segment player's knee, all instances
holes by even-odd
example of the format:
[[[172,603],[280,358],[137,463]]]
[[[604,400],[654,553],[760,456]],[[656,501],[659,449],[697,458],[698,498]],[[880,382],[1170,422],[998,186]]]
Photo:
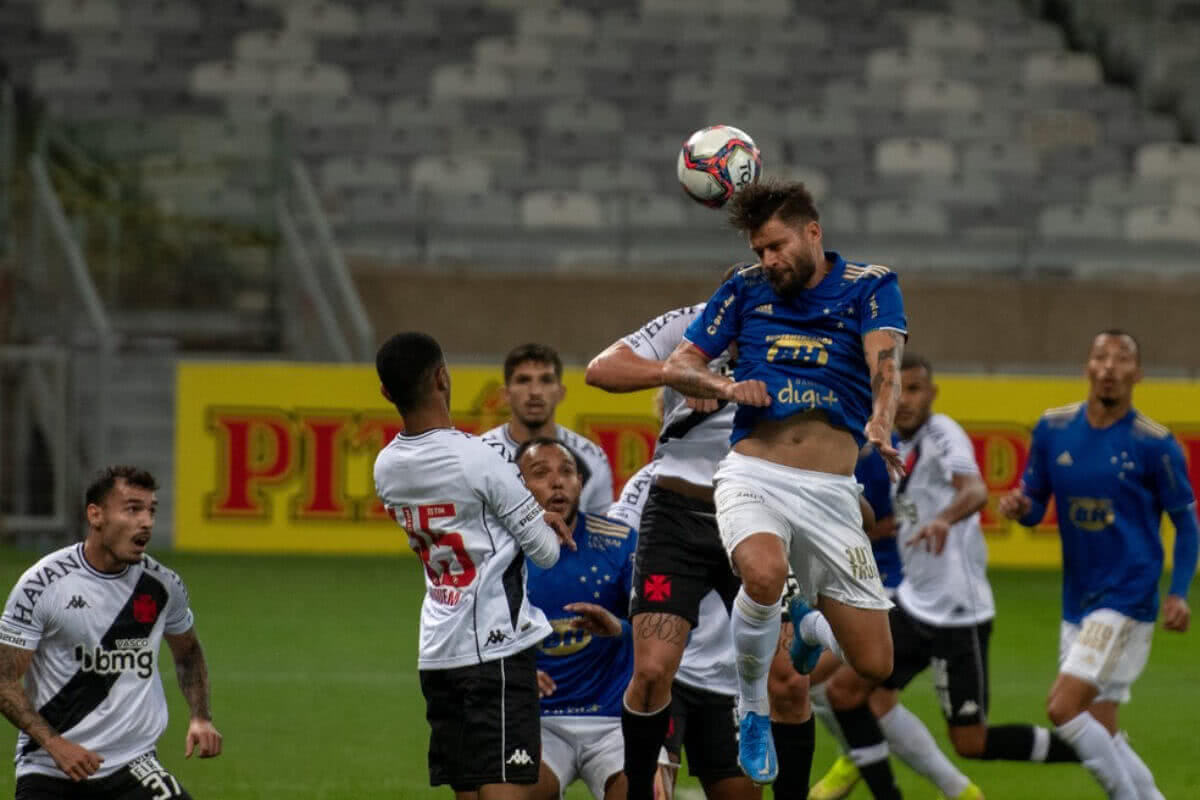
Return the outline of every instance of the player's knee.
[[[1046,709],[1049,720],[1056,726],[1060,726],[1075,718],[1083,710],[1061,693],[1054,693],[1048,698]]]
[[[792,671],[791,675],[781,676],[773,672],[768,679],[768,695],[773,718],[785,722],[802,722],[809,717],[808,686],[808,678]]]
[[[670,686],[674,678],[674,674],[667,664],[660,660],[654,659],[644,659],[635,664],[631,680],[629,694],[635,703],[639,697],[657,697],[664,693],[669,693]]]
[[[873,685],[881,684],[891,676],[893,669],[893,654],[890,648],[872,648],[855,659],[853,667],[862,678]]]
[[[982,758],[986,749],[987,728],[982,726],[954,726],[949,729],[949,737],[956,753],[962,758],[978,759]]]
[[[753,561],[739,566],[743,586],[746,592],[754,601],[763,605],[778,603],[782,594],[787,575],[787,563],[782,559],[766,559],[759,561]]]

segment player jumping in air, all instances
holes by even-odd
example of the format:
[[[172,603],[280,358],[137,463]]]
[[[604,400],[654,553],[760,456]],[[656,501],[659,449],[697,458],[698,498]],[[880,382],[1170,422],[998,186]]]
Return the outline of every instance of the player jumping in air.
[[[1130,688],[1146,665],[1159,604],[1158,589],[1164,558],[1159,528],[1162,514],[1167,512],[1176,530],[1173,576],[1162,610],[1167,631],[1186,632],[1191,617],[1186,597],[1197,564],[1198,534],[1194,497],[1181,448],[1169,430],[1132,408],[1133,387],[1142,377],[1140,349],[1134,338],[1122,330],[1106,330],[1094,337],[1085,368],[1090,387],[1086,401],[1046,411],[1035,428],[1021,487],[1001,499],[1000,512],[1031,527],[1041,521],[1052,495],[1056,504],[1063,559],[1063,602],[1058,675],[1050,691],[1047,708],[1049,719],[1112,798],[1119,800],[1162,799],[1150,771],[1118,730],[1118,707],[1130,699]]]
[[[571,533],[560,514],[542,509],[521,480],[514,466],[481,440],[455,429],[449,412],[451,380],[439,344],[427,334],[410,332],[393,335],[377,352],[376,363],[382,393],[400,412],[406,428],[381,450],[374,465],[375,491],[389,514],[405,531],[426,572],[426,592],[421,611],[418,670],[431,730],[429,765],[431,785],[449,784],[461,800],[524,800],[538,780],[541,750],[535,647],[552,631],[542,612],[530,605],[526,591],[525,558],[545,568],[559,560],[560,542],[573,548]]]
[[[737,402],[731,450],[715,475],[715,496],[721,537],[743,582],[732,613],[740,683],[740,766],[759,783],[773,782],[779,769],[768,716],[767,675],[780,636],[780,599],[791,562],[802,592],[793,607],[799,649],[801,662],[815,661],[820,646],[829,647],[868,679],[883,680],[892,672],[892,647],[886,611],[892,606],[882,586],[862,524],[858,486],[852,475],[861,446],[870,442],[898,475],[902,468],[890,438],[899,390],[899,362],[907,329],[896,275],[884,267],[846,262],[836,253],[824,251],[817,209],[804,185],[767,182],[746,187],[731,200],[730,220],[746,234],[761,263],[738,272],[720,287],[666,363],[666,384],[688,396]],[[733,343],[739,354],[733,380],[710,371],[708,363]],[[841,727],[854,748],[861,731],[848,719]],[[863,775],[871,784],[874,771],[864,764]]]
[[[0,621],[0,710],[20,731],[16,751],[17,800],[69,800],[76,797],[115,800],[161,800],[191,797],[157,760],[155,745],[167,725],[167,705],[158,671],[159,644],[165,639],[172,654],[180,687],[190,710],[185,756],[214,757],[221,753],[223,739],[212,723],[207,665],[194,626],[186,588],[178,575],[144,553],[155,521],[157,483],[148,472],[124,465],[105,469],[86,491],[87,534],[85,540],[45,556],[22,575],[9,597]]]

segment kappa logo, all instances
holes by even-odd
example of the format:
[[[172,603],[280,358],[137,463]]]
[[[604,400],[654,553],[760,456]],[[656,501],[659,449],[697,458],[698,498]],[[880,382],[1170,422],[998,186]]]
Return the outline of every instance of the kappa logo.
[[[1073,465],[1073,459],[1069,452],[1064,450],[1056,459],[1056,463],[1061,466],[1068,467]]]
[[[508,634],[501,630],[495,629],[489,633],[484,646],[491,646],[505,642],[510,638]]]
[[[650,574],[644,582],[643,593],[646,599],[651,602],[663,602],[671,597],[671,580],[668,576],[661,574]]]
[[[76,609],[87,608],[90,606],[83,597],[79,595],[74,595],[66,605],[66,609]]]
[[[754,310],[754,312],[763,314],[768,315],[773,315],[773,305],[769,303],[758,305]]]
[[[508,765],[526,766],[532,764],[533,760],[529,755],[525,749],[517,748],[510,756],[506,763]]]
[[[978,705],[974,700],[968,699],[963,703],[958,712],[958,716],[970,716],[978,713],[980,709]]]

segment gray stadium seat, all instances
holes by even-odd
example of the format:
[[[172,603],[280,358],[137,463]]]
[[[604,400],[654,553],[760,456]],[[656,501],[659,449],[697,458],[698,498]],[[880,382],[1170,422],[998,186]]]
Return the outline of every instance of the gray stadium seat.
[[[512,96],[513,88],[511,80],[505,75],[493,70],[481,70],[473,65],[459,64],[446,64],[435,69],[430,80],[431,94],[434,101],[473,99],[498,99]]]
[[[1138,149],[1135,156],[1135,172],[1141,177],[1181,177],[1200,178],[1200,145],[1192,145],[1173,142],[1156,142],[1145,144]]]
[[[465,118],[465,109],[463,104],[453,101],[431,102],[428,98],[417,96],[395,98],[387,102],[384,108],[384,119],[387,124],[394,126],[414,126],[421,123],[437,126],[443,126],[461,124]]]
[[[558,41],[583,41],[590,40],[595,36],[597,26],[593,17],[585,12],[576,9],[562,8],[543,9],[537,8],[523,8],[516,16],[516,34],[523,39]]]
[[[1090,203],[1120,208],[1171,204],[1174,197],[1173,181],[1169,178],[1150,178],[1134,175],[1124,171],[1116,171],[1092,176],[1088,182],[1088,199]]]
[[[983,26],[968,17],[951,14],[930,14],[917,16],[906,23],[909,48],[936,51],[955,50],[978,51],[987,48],[986,32]]]
[[[819,208],[822,228],[835,236],[855,234],[861,230],[860,214],[857,205],[845,199],[826,200]]]
[[[824,137],[857,136],[860,130],[857,119],[852,109],[843,106],[826,104],[818,106],[798,106],[787,108],[783,118],[783,126],[788,137]]]
[[[1023,67],[1023,78],[1029,86],[1095,85],[1102,82],[1102,73],[1098,60],[1090,54],[1065,52],[1058,51],[1031,53],[1026,57]]]
[[[578,189],[598,194],[649,193],[655,189],[656,182],[652,174],[636,165],[623,161],[615,165],[609,161],[582,164],[578,174]]]
[[[442,194],[434,196],[430,199],[429,210],[431,220],[434,224],[449,227],[461,227],[506,229],[520,224],[517,199],[508,193],[491,191],[484,193],[462,194]]]
[[[882,48],[871,52],[866,58],[865,75],[870,84],[889,84],[902,83],[915,79],[937,80],[944,76],[942,62],[936,53],[926,50],[898,48]]]
[[[900,108],[900,97],[894,85],[884,83],[880,84],[871,84],[864,80],[853,78],[838,78],[830,81],[824,87],[821,100],[822,104],[833,107],[840,106],[853,109],[868,108]]]
[[[1038,217],[1037,226],[1038,235],[1045,239],[1075,239],[1094,240],[1121,239],[1123,234],[1120,215],[1112,209],[1103,206],[1084,204],[1055,204],[1043,208]]]
[[[544,127],[550,131],[581,131],[586,132],[616,134],[624,129],[625,121],[621,109],[614,103],[585,98],[558,101],[546,107],[542,119]]]
[[[323,189],[328,192],[339,192],[349,189],[395,189],[403,184],[403,173],[399,164],[392,160],[374,157],[344,155],[327,160],[319,169],[320,183]],[[419,161],[413,168],[413,184],[417,183],[416,171],[421,166]]]
[[[287,63],[279,66],[275,71],[273,78],[273,88],[276,95],[303,97],[329,97],[334,98],[348,95],[351,91],[351,82],[349,76],[343,68],[337,65],[314,63]]]
[[[940,138],[945,124],[944,112],[933,110],[909,110],[898,108],[863,108],[857,110],[858,128],[867,138]]]
[[[938,139],[913,137],[900,139],[886,139],[878,143],[875,152],[875,166],[877,171],[882,174],[916,173],[949,175],[957,171],[957,157],[952,146],[948,143]]]
[[[315,43],[311,37],[299,34],[294,31],[260,30],[242,32],[234,38],[233,49],[235,60],[263,65],[274,65],[290,63],[311,63],[315,57]]]
[[[529,228],[553,228],[596,229],[604,227],[607,222],[602,203],[596,195],[580,191],[533,191],[522,195],[520,203],[522,225]]]
[[[518,99],[550,101],[556,99],[584,96],[586,90],[583,75],[576,73],[549,67],[547,68],[512,68],[508,70],[512,79],[512,97]]]
[[[825,172],[818,168],[805,165],[772,163],[764,166],[764,175],[770,178],[787,181],[797,181],[802,182],[818,203],[824,199],[830,193],[830,178]]]
[[[269,94],[273,89],[272,73],[268,70],[253,63],[233,61],[201,63],[192,68],[190,79],[191,90],[199,96],[211,95],[220,96]]]
[[[1000,109],[991,109],[986,107],[970,111],[952,110],[945,112],[943,119],[943,137],[954,142],[996,141],[1006,142],[1018,135],[1018,124],[1022,117],[1021,113]]]
[[[1127,161],[1125,154],[1121,149],[1112,146],[1094,145],[1076,145],[1055,148],[1045,153],[1041,160],[1044,168],[1059,173],[1086,177],[1100,173],[1120,169],[1126,165]]]
[[[89,63],[117,61],[127,61],[142,62],[152,60],[156,53],[156,39],[136,31],[127,29],[114,30],[85,30],[71,34],[78,62]]]
[[[1032,175],[1036,174],[1040,168],[1037,156],[1031,148],[1020,144],[996,141],[981,141],[967,144],[963,151],[962,162],[962,171],[970,173]]]
[[[413,3],[373,2],[362,10],[360,16],[361,30],[383,34],[417,34],[432,35],[438,32],[439,23],[433,7],[425,4]]]
[[[72,59],[54,59],[40,62],[34,66],[32,85],[33,90],[40,94],[50,94],[60,91],[82,91],[95,92],[111,90],[113,86],[109,71],[101,65],[81,63]]]
[[[1001,202],[1003,194],[1002,185],[989,175],[978,173],[959,173],[951,175],[932,175],[926,174],[917,176],[911,188],[911,197],[959,207],[996,205]]]
[[[1125,233],[1130,240],[1137,242],[1183,242],[1200,243],[1200,209],[1189,206],[1171,205],[1140,207],[1128,210],[1125,219]],[[1193,266],[1200,269],[1200,265],[1193,260]]]
[[[553,51],[549,44],[536,41],[521,40],[506,36],[493,36],[479,39],[473,47],[475,64],[482,68],[492,67],[501,68],[547,68],[553,65]]]
[[[974,85],[966,81],[951,79],[940,79],[936,80],[913,80],[906,83],[903,90],[903,105],[905,109],[917,111],[926,110],[973,110],[982,107],[982,92]]]
[[[685,204],[691,202],[681,194],[664,194],[644,192],[636,192],[615,197],[610,213],[612,219],[620,225],[636,228],[657,228],[661,229],[684,228],[689,224]]]
[[[446,157],[429,155],[418,158],[413,161],[410,182],[414,190],[437,194],[482,194],[488,192],[492,185],[493,168],[482,159],[465,156]]]
[[[199,7],[190,2],[176,0],[169,2],[162,0],[126,0],[121,5],[121,15],[123,24],[140,31],[186,31],[200,29],[202,22],[202,15]]]
[[[358,12],[349,5],[323,0],[305,0],[294,4],[288,3],[285,8],[287,27],[290,31],[329,35],[349,36],[360,32],[360,21]]]
[[[865,216],[865,228],[867,233],[873,235],[914,235],[945,236],[950,232],[949,217],[944,207],[938,204],[922,201],[906,201],[878,200],[867,204]]]
[[[121,17],[119,5],[111,0],[45,0],[38,4],[41,24],[44,29],[50,31],[114,30],[121,28]]]

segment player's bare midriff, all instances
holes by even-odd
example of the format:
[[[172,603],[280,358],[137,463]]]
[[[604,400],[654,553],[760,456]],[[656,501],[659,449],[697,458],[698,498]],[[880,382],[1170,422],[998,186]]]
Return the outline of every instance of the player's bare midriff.
[[[832,426],[823,411],[804,411],[779,420],[761,420],[749,435],[736,443],[732,450],[741,454],[766,460],[789,467],[848,476],[853,474],[859,449],[854,438],[848,430]]]

